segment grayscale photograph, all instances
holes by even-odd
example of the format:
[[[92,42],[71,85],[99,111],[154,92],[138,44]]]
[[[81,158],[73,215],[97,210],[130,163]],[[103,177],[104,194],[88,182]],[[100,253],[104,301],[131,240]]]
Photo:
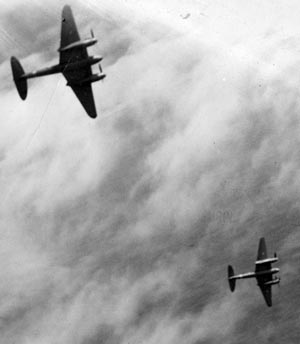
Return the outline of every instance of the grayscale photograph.
[[[300,2],[295,0],[71,0],[0,0],[0,271],[0,344],[300,344]]]

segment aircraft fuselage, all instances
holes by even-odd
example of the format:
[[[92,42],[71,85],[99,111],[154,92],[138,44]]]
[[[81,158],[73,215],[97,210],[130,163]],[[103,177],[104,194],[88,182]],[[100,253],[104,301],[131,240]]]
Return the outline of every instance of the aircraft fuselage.
[[[26,78],[26,79],[43,76],[59,73],[63,73],[64,71],[68,71],[77,70],[81,68],[85,68],[101,61],[104,58],[101,56],[89,56],[87,59],[81,60],[77,62],[61,64],[56,65],[39,70],[28,73],[22,75],[21,78]]]
[[[233,276],[229,277],[229,279],[241,279],[252,278],[271,275],[278,273],[281,270],[278,268],[271,268],[271,269],[260,271],[254,272],[250,272]]]

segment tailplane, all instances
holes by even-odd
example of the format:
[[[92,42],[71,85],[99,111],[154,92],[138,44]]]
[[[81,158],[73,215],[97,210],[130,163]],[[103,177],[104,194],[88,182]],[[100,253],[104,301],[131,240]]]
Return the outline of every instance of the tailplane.
[[[230,289],[233,293],[234,289],[235,291],[236,279],[232,278],[234,275],[234,271],[232,266],[230,264],[228,267],[228,278]]]
[[[27,96],[27,80],[25,76],[24,75],[25,73],[20,63],[16,57],[11,57],[11,65],[13,77],[16,87],[20,96],[23,100],[25,100]]]

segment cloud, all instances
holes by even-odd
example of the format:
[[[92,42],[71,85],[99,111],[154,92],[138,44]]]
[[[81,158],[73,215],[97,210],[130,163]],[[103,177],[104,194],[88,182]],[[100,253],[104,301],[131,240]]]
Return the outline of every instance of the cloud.
[[[0,286],[0,324],[3,343],[75,343],[82,344],[109,343],[210,343],[295,342],[297,323],[297,240],[299,186],[298,167],[299,121],[297,40],[297,27],[287,22],[288,15],[298,7],[295,3],[279,17],[279,10],[271,11],[275,5],[268,1],[257,16],[257,1],[243,6],[235,1],[208,3],[191,1],[166,3],[131,0],[109,4],[92,1],[71,3],[82,37],[92,25],[100,43],[90,51],[104,54],[103,66],[108,76],[105,82],[93,85],[99,116],[95,121],[89,119],[61,76],[51,76],[30,81],[28,99],[24,102],[20,101],[11,79],[8,58],[13,54],[20,57],[25,70],[57,62],[61,2],[41,6],[36,1],[15,2],[1,12],[0,38],[5,47],[1,57],[0,73],[5,81],[0,91],[2,107],[0,148],[1,216],[0,263],[2,276]],[[226,279],[227,264],[232,263],[238,272],[250,270],[256,254],[258,239],[265,235],[269,248],[277,250],[282,261],[282,289],[278,292],[274,287],[274,308],[267,309],[254,281],[240,282],[234,295],[230,294]],[[188,20],[182,20],[181,14],[192,13]],[[285,36],[278,28],[286,24]],[[273,14],[263,22],[265,12]],[[257,21],[252,32],[254,17]]]

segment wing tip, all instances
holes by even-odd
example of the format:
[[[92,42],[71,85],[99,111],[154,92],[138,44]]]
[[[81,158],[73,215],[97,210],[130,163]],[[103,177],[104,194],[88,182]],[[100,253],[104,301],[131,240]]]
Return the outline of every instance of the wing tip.
[[[87,110],[87,112],[89,116],[90,117],[94,119],[97,117],[97,111],[95,105],[91,110],[90,108],[88,112]]]
[[[89,117],[93,119],[97,118],[97,113],[88,113]]]
[[[260,260],[267,257],[267,251],[266,242],[264,237],[261,237],[259,241],[257,257],[257,260]]]
[[[264,237],[261,237],[259,241],[259,246],[266,246],[266,242]]]
[[[63,6],[63,8],[62,12],[69,11],[71,10],[71,6],[67,4]]]
[[[68,18],[72,16],[72,13],[71,6],[67,4],[65,5],[64,6],[62,10],[62,20],[63,22],[67,20]]]

